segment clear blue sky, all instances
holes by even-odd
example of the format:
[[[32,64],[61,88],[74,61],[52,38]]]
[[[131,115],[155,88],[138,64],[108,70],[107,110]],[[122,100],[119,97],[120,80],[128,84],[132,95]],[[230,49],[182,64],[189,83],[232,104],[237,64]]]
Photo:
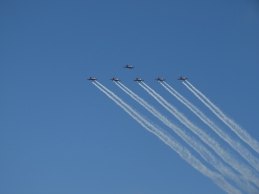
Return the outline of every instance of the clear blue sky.
[[[182,142],[176,135],[117,87],[109,78],[119,77],[124,84],[150,103],[168,118],[184,128],[179,122],[132,80],[139,77],[174,105],[197,125],[201,127],[244,162],[236,153],[187,109],[154,80],[158,76],[166,78],[168,83],[203,111],[233,137],[238,138],[180,83],[177,79],[181,74],[185,76],[228,115],[243,127],[250,135],[259,141],[258,122],[259,108],[258,104],[259,94],[258,74],[259,70],[259,4],[257,0],[199,1],[149,1],[145,0],[121,1],[83,1],[79,0],[71,1],[26,1],[4,1],[0,2],[0,125],[0,194],[53,194],[60,193],[67,194],[74,193],[83,194],[88,193],[99,194],[103,193],[114,194],[205,193],[216,194],[224,192],[211,181],[189,165],[172,150],[152,134],[148,132],[112,101],[86,79],[90,76],[97,77],[101,83],[111,90],[142,114],[169,132]],[[136,66],[133,70],[122,68],[126,63]],[[246,146],[254,155],[259,157],[254,151]],[[198,155],[186,144],[189,149],[200,159]]]

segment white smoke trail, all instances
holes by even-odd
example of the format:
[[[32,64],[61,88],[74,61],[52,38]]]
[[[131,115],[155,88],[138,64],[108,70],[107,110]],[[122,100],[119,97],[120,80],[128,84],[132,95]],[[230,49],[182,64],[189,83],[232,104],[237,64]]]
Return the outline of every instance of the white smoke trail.
[[[239,194],[241,194],[241,192],[230,184],[219,174],[210,170],[191,154],[189,150],[184,147],[179,143],[171,136],[166,132],[157,126],[153,124],[147,120],[134,110],[128,105],[113,93],[101,84],[98,82],[91,82],[110,98],[133,118],[138,122],[146,129],[150,132],[154,134],[161,140],[175,151],[186,161],[191,165],[197,170],[207,177],[213,180],[213,182],[226,192],[230,194],[234,193]]]
[[[212,138],[198,127],[187,119],[187,118],[174,107],[163,98],[147,85],[143,83],[138,84],[143,88],[153,97],[165,108],[172,114],[183,124],[199,137],[209,146],[227,163],[240,173],[248,180],[252,181],[254,183],[259,187],[259,181],[258,174],[252,169],[239,161],[231,154],[226,150],[221,147],[219,143]]]
[[[205,115],[204,115],[202,111],[201,111],[185,98],[169,85],[166,83],[161,83],[162,86],[167,90],[175,97],[186,106],[197,116],[215,132],[224,140],[234,149],[246,160],[257,170],[259,171],[259,160],[247,149],[239,142],[230,137],[229,135],[220,128],[212,121]],[[187,88],[189,87],[187,86],[186,86]]]
[[[212,112],[234,132],[238,135],[238,137],[242,139],[245,142],[257,152],[259,153],[259,142],[253,138],[243,129],[237,124],[227,116],[215,105],[203,94],[197,89],[189,82],[185,82],[188,84],[184,84],[189,90],[193,92],[195,96],[199,98]],[[189,85],[190,87],[188,88],[187,86]],[[192,88],[193,90],[190,89]]]
[[[139,103],[144,107],[151,113],[179,135],[183,140],[193,148],[201,155],[203,159],[211,164],[225,176],[235,181],[240,187],[248,192],[253,192],[251,193],[259,192],[253,186],[249,184],[249,182],[241,177],[235,173],[229,168],[226,166],[218,159],[196,139],[188,134],[177,126],[175,125],[165,117],[153,107],[124,85],[122,83],[118,83],[114,83],[119,87],[126,93]]]

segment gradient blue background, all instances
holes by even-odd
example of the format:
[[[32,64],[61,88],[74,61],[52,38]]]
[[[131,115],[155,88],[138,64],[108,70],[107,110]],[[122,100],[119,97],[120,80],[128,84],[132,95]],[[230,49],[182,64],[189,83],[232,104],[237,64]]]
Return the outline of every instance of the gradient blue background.
[[[221,122],[176,79],[182,75],[189,77],[190,82],[198,88],[227,114],[248,131],[255,139],[259,140],[258,123],[259,105],[258,107],[259,91],[258,77],[259,69],[259,2],[255,0],[244,0],[155,1],[140,0],[126,1],[82,1],[78,0],[72,1],[28,1],[10,1],[2,0],[0,4],[0,133],[0,194],[34,194],[107,193],[111,194],[204,193],[216,194],[225,193],[209,179],[202,175],[183,160],[172,150],[152,134],[148,132],[86,79],[90,76],[97,77],[99,81],[123,99],[142,114],[168,131],[182,142],[176,135],[124,93],[109,79],[113,77],[119,77],[124,84],[157,108],[167,117],[182,127],[180,123],[132,80],[139,76],[195,123],[204,129],[227,149],[231,149],[189,111],[154,80],[159,76],[167,79],[167,83],[196,105],[235,138],[238,137]],[[122,68],[126,63],[136,67],[132,70]],[[187,147],[200,159],[192,149],[183,143]],[[241,161],[245,162],[233,151]]]

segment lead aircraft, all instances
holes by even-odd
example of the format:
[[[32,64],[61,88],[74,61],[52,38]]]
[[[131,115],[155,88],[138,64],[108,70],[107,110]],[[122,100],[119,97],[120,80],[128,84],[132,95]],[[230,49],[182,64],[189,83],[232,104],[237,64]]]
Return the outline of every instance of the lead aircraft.
[[[126,64],[127,65],[123,68],[133,69],[134,67],[130,65]]]

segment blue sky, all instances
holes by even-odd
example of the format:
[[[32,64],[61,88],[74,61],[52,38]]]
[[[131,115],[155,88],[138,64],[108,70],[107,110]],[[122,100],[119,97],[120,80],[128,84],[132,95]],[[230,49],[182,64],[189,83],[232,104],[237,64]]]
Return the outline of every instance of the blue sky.
[[[225,148],[230,150],[243,162],[242,158],[226,144],[194,115],[155,81],[158,76],[166,78],[168,83],[193,103],[234,138],[238,139],[236,135],[218,119],[189,91],[176,79],[182,75],[188,77],[191,83],[206,95],[229,116],[244,128],[253,137],[259,141],[259,133],[257,129],[259,109],[258,105],[259,93],[258,81],[259,65],[259,4],[257,0],[199,1],[99,1],[23,1],[0,1],[0,87],[1,91],[0,100],[1,111],[0,134],[1,165],[0,182],[0,193],[8,194],[19,193],[29,194],[36,193],[106,193],[117,194],[194,193],[224,193],[219,187],[188,164],[177,154],[152,134],[148,132],[112,101],[86,79],[90,76],[97,77],[99,81],[139,112],[169,132],[210,168],[214,170],[210,165],[205,163],[194,151],[169,129],[128,96],[108,79],[115,77],[120,78],[124,84],[155,107],[166,117],[185,129],[177,120],[132,80],[139,77],[182,112],[192,121],[205,130]],[[123,68],[127,63],[136,67],[132,70]],[[244,144],[255,156],[259,157],[251,148]]]

